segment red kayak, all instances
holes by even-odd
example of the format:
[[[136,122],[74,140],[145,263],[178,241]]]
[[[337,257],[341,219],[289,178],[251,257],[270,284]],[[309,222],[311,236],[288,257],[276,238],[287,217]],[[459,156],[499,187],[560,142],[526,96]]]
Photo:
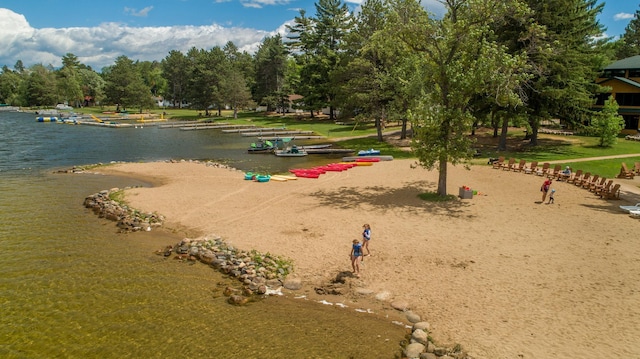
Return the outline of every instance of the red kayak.
[[[379,162],[380,160],[380,158],[373,157],[371,158],[359,158],[354,161],[358,162]]]

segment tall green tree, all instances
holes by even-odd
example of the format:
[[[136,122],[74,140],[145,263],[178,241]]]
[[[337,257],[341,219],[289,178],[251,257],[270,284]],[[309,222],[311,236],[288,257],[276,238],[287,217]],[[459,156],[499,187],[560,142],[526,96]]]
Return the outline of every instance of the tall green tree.
[[[280,35],[276,35],[272,37],[266,37],[261,45],[255,55],[255,68],[256,80],[254,90],[254,97],[258,103],[267,106],[267,111],[272,111],[279,107],[284,109],[284,102],[288,100],[288,96],[292,90],[288,85],[286,77],[288,53]]]
[[[52,69],[40,64],[36,64],[24,71],[27,73],[25,81],[26,89],[26,103],[30,106],[53,106],[58,103],[59,98],[57,95],[57,83],[55,74]]]
[[[2,69],[2,73],[0,73],[0,102],[14,106],[25,106],[26,104],[20,90],[23,86],[24,78],[18,73],[10,69],[5,65]]]
[[[491,24],[504,19],[509,14],[513,16],[524,16],[529,9],[517,1],[473,0],[446,0],[447,14],[441,19],[434,18],[424,11],[419,2],[412,0],[398,0],[393,3],[393,10],[390,24],[397,27],[397,35],[415,52],[421,54],[416,59],[422,84],[421,97],[411,111],[414,134],[412,149],[417,156],[419,165],[429,169],[437,168],[439,174],[437,194],[443,196],[447,194],[447,176],[448,164],[464,163],[473,156],[472,143],[468,135],[475,120],[469,104],[476,95],[488,94],[509,101],[517,102],[520,98],[513,92],[523,77],[519,72],[524,64],[524,57],[509,54],[506,48],[496,43],[492,38]]]
[[[311,110],[329,106],[329,117],[335,119],[334,105],[336,84],[332,83],[333,72],[339,69],[340,63],[340,54],[344,49],[344,38],[352,28],[352,19],[346,4],[338,0],[321,0],[315,4],[316,12],[316,17],[306,17],[306,13],[301,10],[299,15],[294,20],[294,26],[287,26],[291,34],[287,37],[291,40],[288,46],[300,64],[300,82],[296,92],[304,96],[304,103],[306,108]]]
[[[333,73],[332,83],[341,85],[335,87],[337,95],[335,102],[342,112],[356,114],[356,119],[369,120],[373,117],[377,131],[378,140],[382,141],[382,128],[384,123],[394,110],[392,104],[406,84],[399,85],[394,69],[402,65],[404,56],[398,52],[402,47],[395,46],[398,42],[386,41],[391,37],[384,30],[389,11],[388,3],[382,0],[367,0],[362,6],[360,11],[355,20],[354,28],[346,37],[346,51],[342,53],[342,64]]]
[[[640,10],[636,10],[634,17],[625,28],[625,33],[621,37],[618,42],[618,46],[616,52],[616,59],[622,59],[638,55],[640,55]]]
[[[153,105],[153,101],[150,88],[145,84],[141,74],[135,63],[130,59],[124,55],[117,58],[114,65],[113,65],[102,70],[106,82],[105,91],[107,99],[110,103],[116,104],[118,111],[122,110],[125,111],[128,107],[139,108],[140,112],[144,109]]]
[[[225,66],[227,66],[226,55],[220,47],[214,47],[209,51],[192,48],[187,54],[190,65],[191,72],[189,76],[189,84],[188,99],[194,107],[205,111],[205,115],[209,115],[209,108],[217,108],[219,112],[224,102],[220,89],[221,82],[226,71]]]
[[[595,94],[603,90],[593,81],[607,62],[607,55],[600,52],[595,38],[602,33],[602,27],[596,18],[602,11],[604,4],[594,0],[526,0],[532,10],[531,21],[540,26],[543,33],[535,39],[543,44],[532,47],[545,50],[528,53],[529,63],[532,69],[532,77],[525,87],[525,93],[528,121],[531,128],[531,145],[538,145],[537,136],[540,123],[545,120],[559,119],[571,126],[581,126],[593,116],[591,108]],[[530,43],[524,43],[515,51],[521,51],[523,47],[531,48]],[[529,30],[524,26],[518,34],[526,34]]]
[[[188,58],[181,52],[176,50],[171,50],[167,56],[161,61],[162,69],[162,73],[167,82],[166,98],[170,99],[174,107],[181,108],[182,104],[187,92],[190,71]]]

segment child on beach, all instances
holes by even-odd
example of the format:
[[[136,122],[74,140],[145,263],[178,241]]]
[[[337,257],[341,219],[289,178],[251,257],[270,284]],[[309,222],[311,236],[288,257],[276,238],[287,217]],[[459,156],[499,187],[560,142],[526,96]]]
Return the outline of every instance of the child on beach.
[[[555,203],[554,202],[554,197],[556,190],[554,189],[552,189],[549,195],[548,205],[549,204]]]
[[[370,239],[371,239],[371,228],[369,224],[364,224],[363,227],[364,229],[362,235],[363,239],[362,244],[364,250],[365,248],[367,252],[365,256],[371,256],[370,251],[368,247]]]
[[[352,247],[350,255],[353,272],[354,275],[359,278],[360,276],[359,274],[360,266],[359,266],[362,255],[362,246],[360,242],[356,239],[355,238],[352,242]]]

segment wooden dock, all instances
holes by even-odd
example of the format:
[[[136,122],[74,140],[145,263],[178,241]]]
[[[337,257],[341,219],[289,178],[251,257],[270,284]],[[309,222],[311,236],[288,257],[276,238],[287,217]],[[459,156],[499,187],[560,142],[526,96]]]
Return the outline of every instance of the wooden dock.
[[[293,135],[310,135],[314,133],[314,131],[297,131],[294,130],[290,131],[269,131],[249,132],[245,132],[240,134],[245,137],[268,136],[279,136],[280,138],[285,137],[290,137]]]
[[[225,129],[246,128],[249,126],[255,126],[253,125],[241,125],[221,124],[209,124],[205,125],[201,125],[189,127],[181,127],[180,130],[190,131],[191,130],[196,130]]]

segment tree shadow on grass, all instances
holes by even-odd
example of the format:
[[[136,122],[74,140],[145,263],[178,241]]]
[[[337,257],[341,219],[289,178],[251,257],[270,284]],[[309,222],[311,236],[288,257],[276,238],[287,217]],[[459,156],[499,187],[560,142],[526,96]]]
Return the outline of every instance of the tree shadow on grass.
[[[435,192],[437,186],[434,182],[420,181],[408,183],[402,188],[390,188],[379,186],[370,186],[359,189],[348,187],[341,187],[330,190],[318,191],[311,194],[320,200],[322,206],[333,207],[341,209],[353,209],[367,204],[382,212],[399,210],[412,213],[438,215],[468,218],[468,213],[464,210],[472,204],[468,202],[459,200],[436,202],[426,201],[419,198],[419,194],[430,191]]]

